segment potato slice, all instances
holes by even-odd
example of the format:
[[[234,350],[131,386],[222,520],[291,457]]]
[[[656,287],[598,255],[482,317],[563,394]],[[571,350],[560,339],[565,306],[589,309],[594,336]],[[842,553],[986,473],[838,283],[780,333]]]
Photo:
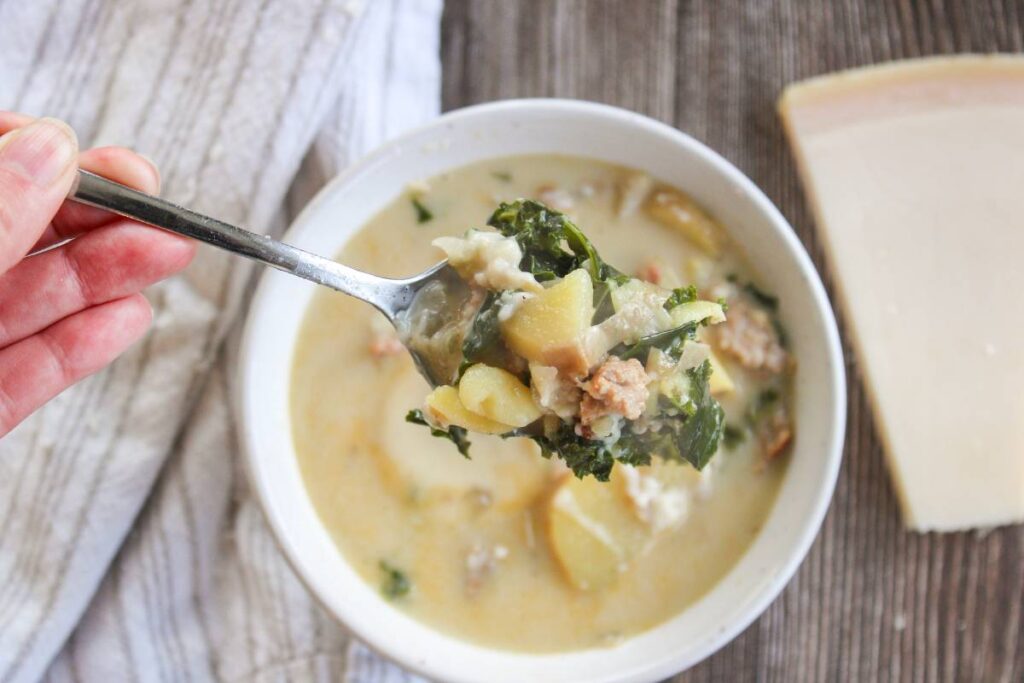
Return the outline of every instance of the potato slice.
[[[698,322],[708,319],[710,324],[714,325],[726,321],[726,315],[720,303],[703,300],[697,300],[677,305],[669,311],[673,326],[679,326],[691,322]]]
[[[465,408],[484,417],[515,427],[523,427],[540,418],[541,412],[533,399],[530,389],[526,386],[514,375],[502,369],[488,366],[484,364],[475,364],[467,369],[460,380],[458,387],[459,398]]]
[[[644,172],[631,171],[617,182],[618,198],[617,214],[620,218],[634,214],[647,197],[654,185],[654,180]]]
[[[520,304],[511,318],[502,324],[502,331],[507,345],[515,353],[531,361],[559,368],[573,374],[581,375],[587,372],[588,364],[584,346],[585,333],[590,327],[594,313],[593,300],[593,287],[588,273],[582,269],[570,273],[560,282]]]
[[[709,379],[709,388],[712,395],[717,396],[733,392],[735,388],[735,383],[725,368],[722,363],[712,351],[708,359],[712,368],[712,372]]]
[[[617,581],[620,568],[624,563],[623,552],[601,527],[596,527],[571,504],[561,502],[566,495],[560,490],[552,502],[548,517],[548,530],[553,552],[567,578],[572,585],[581,590],[600,590],[612,585]]]
[[[629,562],[641,552],[651,538],[650,528],[636,516],[630,503],[623,493],[624,486],[606,484],[591,478],[581,479],[567,475],[556,488],[547,509],[547,525],[549,541],[554,555],[570,583],[581,590],[602,590],[614,585],[620,573],[628,567]],[[617,475],[613,470],[613,483]]]
[[[688,373],[684,371],[677,370],[668,374],[662,378],[658,385],[658,393],[667,397],[678,404],[683,405],[690,401],[690,395],[692,388],[692,382]]]
[[[716,256],[720,253],[722,245],[722,233],[718,225],[689,197],[678,191],[662,187],[655,191],[646,205],[646,210],[649,215],[660,222],[679,231],[694,244],[712,256]]]
[[[439,386],[426,397],[426,409],[429,417],[439,423],[446,426],[453,425],[464,428],[470,431],[488,434],[500,434],[512,431],[515,427],[485,417],[469,410],[463,405],[460,399],[458,390],[451,386]]]

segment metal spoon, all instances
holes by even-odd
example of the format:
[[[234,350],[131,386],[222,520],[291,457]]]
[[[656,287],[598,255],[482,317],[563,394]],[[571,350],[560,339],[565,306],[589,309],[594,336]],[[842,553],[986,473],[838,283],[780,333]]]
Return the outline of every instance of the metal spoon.
[[[73,201],[97,207],[172,232],[192,238],[265,264],[365,301],[380,310],[396,328],[420,371],[432,386],[450,383],[459,360],[451,354],[439,353],[410,332],[429,335],[461,320],[463,307],[468,297],[468,288],[446,261],[437,264],[423,272],[406,279],[383,278],[357,270],[268,237],[247,231],[79,169],[77,182],[69,196]]]

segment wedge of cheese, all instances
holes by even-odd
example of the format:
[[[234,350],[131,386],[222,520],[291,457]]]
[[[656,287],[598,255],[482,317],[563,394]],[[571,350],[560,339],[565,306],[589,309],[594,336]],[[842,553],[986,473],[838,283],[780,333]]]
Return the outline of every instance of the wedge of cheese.
[[[1024,56],[967,56],[896,63],[824,77],[788,87],[779,106],[837,283],[845,316],[872,401],[908,527],[922,531],[994,526],[1024,521]]]

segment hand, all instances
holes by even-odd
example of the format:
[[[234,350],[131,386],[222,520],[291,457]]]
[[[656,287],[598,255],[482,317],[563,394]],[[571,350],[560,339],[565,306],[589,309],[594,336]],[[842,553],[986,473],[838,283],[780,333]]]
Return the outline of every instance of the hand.
[[[153,315],[147,300],[139,293],[143,288],[184,268],[194,255],[194,244],[187,239],[111,215],[98,209],[64,201],[71,188],[78,166],[148,193],[159,192],[159,172],[150,162],[126,149],[114,147],[92,149],[79,154],[74,132],[62,122],[0,112],[0,361],[0,437],[8,432],[27,416],[65,388],[108,364],[144,334]],[[25,255],[57,244],[43,253]]]

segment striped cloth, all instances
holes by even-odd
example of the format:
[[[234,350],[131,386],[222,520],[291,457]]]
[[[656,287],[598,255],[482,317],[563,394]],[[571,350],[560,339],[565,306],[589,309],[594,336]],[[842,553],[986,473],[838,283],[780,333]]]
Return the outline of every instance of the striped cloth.
[[[353,644],[307,594],[280,555],[242,476],[228,402],[232,363],[231,342],[254,272],[247,262],[204,247],[188,272],[147,292],[156,312],[154,330],[114,366],[63,394],[0,442],[0,681],[148,681],[411,680],[409,676]],[[0,108],[67,119],[85,145],[118,144],[133,147],[155,160],[163,170],[164,196],[252,230],[279,233],[314,190],[346,164],[386,138],[437,113],[439,106],[439,0],[0,0]]]

